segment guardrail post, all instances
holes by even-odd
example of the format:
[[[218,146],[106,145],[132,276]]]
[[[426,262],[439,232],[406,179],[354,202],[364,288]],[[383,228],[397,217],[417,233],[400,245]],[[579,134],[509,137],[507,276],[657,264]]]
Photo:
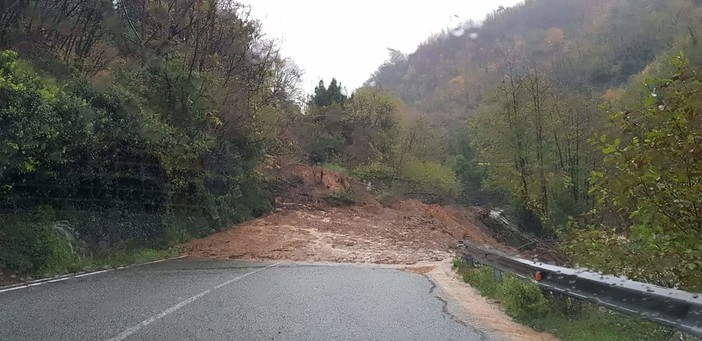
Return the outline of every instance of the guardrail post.
[[[496,281],[498,283],[502,282],[502,272],[499,270],[498,269],[494,269],[495,282]]]
[[[475,260],[472,255],[466,255],[464,258],[465,261],[467,265],[474,268],[478,266],[477,265]]]

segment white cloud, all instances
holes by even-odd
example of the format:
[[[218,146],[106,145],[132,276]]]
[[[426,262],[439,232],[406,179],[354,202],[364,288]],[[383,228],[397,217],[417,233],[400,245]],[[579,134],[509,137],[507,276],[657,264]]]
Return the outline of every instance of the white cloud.
[[[523,0],[435,0],[429,1],[373,0],[340,1],[324,0],[241,0],[251,6],[253,17],[262,21],[266,36],[282,41],[282,54],[295,60],[305,71],[304,90],[310,92],[322,77],[328,82],[334,76],[351,91],[361,85],[380,64],[388,58],[387,48],[394,48],[406,53],[414,52],[417,46],[431,35],[449,27],[454,27],[469,19],[480,20],[488,13],[500,6],[511,6]]]

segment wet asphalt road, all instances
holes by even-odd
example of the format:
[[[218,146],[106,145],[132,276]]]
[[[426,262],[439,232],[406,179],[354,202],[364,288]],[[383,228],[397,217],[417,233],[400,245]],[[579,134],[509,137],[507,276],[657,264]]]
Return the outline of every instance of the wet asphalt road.
[[[435,285],[424,276],[389,268],[348,265],[315,265],[204,260],[183,258],[159,263],[134,267],[0,293],[0,340],[314,340],[488,340],[484,334],[454,320],[445,308],[445,301],[437,297]]]

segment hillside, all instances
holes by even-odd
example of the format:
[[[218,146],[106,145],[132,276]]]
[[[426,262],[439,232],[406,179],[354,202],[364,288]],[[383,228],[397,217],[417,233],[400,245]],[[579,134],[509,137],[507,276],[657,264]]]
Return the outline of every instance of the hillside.
[[[280,42],[252,16],[254,6],[267,6],[284,15],[273,26],[288,34],[309,29],[298,46],[286,47],[309,69],[322,64],[355,74],[379,36],[392,44],[413,34],[391,19],[427,24],[431,16],[426,7],[383,3],[347,4],[360,12],[348,25],[323,25],[299,16],[300,12],[335,21],[340,15],[337,3],[312,1],[313,12],[298,1],[240,3],[236,0],[4,0],[0,9],[0,284],[26,282],[0,289],[11,308],[0,311],[0,339],[42,338],[47,335],[81,335],[72,339],[111,338],[203,338],[381,339],[490,339],[492,330],[514,340],[553,340],[551,333],[565,340],[688,340],[672,328],[695,333],[702,282],[702,0],[525,0],[515,7],[498,9],[479,22],[468,22],[429,38],[409,56],[395,50],[364,85],[349,94],[340,79],[320,80],[315,89],[303,89],[303,69],[281,52]],[[542,263],[564,265],[576,271],[545,267],[510,275],[512,266],[482,267],[456,253],[462,240]],[[465,309],[465,317],[454,313],[444,293],[454,297]],[[458,337],[446,336],[447,324],[467,332]],[[500,303],[480,299],[464,282]],[[641,313],[629,318],[602,309]],[[371,15],[382,15],[382,25],[369,25]],[[342,53],[330,41],[352,48],[353,53]],[[407,20],[410,9],[418,12],[420,20]],[[430,5],[453,12],[447,3]]]
[[[233,1],[111,1],[79,0],[57,1],[5,1],[0,11],[0,243],[0,272],[9,273],[48,275],[96,267],[120,254],[135,254],[144,249],[162,249],[192,238],[203,236],[263,214],[270,209],[270,197],[255,170],[261,158],[275,141],[275,132],[282,117],[299,110],[294,99],[300,70],[279,54],[277,44],[264,38],[260,23],[250,18],[245,7]]]
[[[378,68],[366,85],[382,88],[395,94],[429,124],[440,140],[461,185],[460,201],[504,208],[521,230],[546,238],[558,239],[571,261],[601,270],[667,285],[678,283],[697,289],[702,280],[693,272],[702,265],[702,256],[694,243],[702,225],[702,159],[699,146],[702,139],[702,122],[699,108],[700,88],[702,2],[694,0],[528,0],[512,8],[499,8],[479,23],[469,22],[428,39],[409,55],[393,52],[390,59]]]
[[[150,254],[265,216],[239,229],[255,232],[268,225],[286,229],[285,220],[315,227],[319,233],[357,232],[368,240],[375,234],[393,240],[387,247],[446,251],[464,236],[459,227],[477,223],[443,207],[462,209],[472,206],[500,209],[530,241],[540,238],[555,242],[569,262],[653,283],[689,288],[702,287],[702,251],[697,243],[702,227],[702,99],[701,1],[697,0],[529,0],[512,8],[500,8],[478,23],[466,23],[427,40],[410,56],[394,51],[365,86],[349,94],[338,80],[320,81],[309,98],[300,99],[301,69],[280,54],[278,43],[266,38],[261,23],[251,18],[249,8],[231,0],[185,1],[34,0],[9,2],[0,15],[0,221],[0,268],[4,274],[49,275],[100,267],[121,255]],[[309,206],[322,197],[324,212],[285,214],[283,202]],[[266,176],[281,160],[296,165],[287,175]],[[339,213],[341,223],[357,218],[364,223],[348,231],[332,217]],[[325,188],[304,186],[317,175]],[[338,208],[351,202],[361,205],[359,211]],[[380,230],[363,228],[377,219]],[[430,252],[419,259],[433,259]]]
[[[559,86],[591,92],[600,97],[607,89],[623,86],[630,77],[642,72],[652,63],[670,53],[680,50],[696,51],[696,40],[699,35],[702,10],[698,1],[686,0],[663,1],[649,0],[530,0],[511,8],[501,8],[488,15],[481,23],[471,22],[430,38],[408,56],[394,53],[388,62],[380,66],[368,83],[390,89],[400,95],[404,102],[434,116],[448,113],[452,117],[463,117],[475,111],[484,101],[484,90],[497,86],[508,68],[535,67],[546,71]],[[700,59],[699,54],[688,53],[690,57]]]

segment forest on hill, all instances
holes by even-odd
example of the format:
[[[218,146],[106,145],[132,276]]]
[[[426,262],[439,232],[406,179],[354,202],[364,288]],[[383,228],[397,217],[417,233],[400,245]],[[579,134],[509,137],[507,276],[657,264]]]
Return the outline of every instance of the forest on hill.
[[[4,2],[0,16],[0,274],[48,275],[99,266],[103,260],[130,261],[132,254],[147,254],[225,229],[271,211],[275,195],[291,185],[268,175],[286,162],[319,165],[362,178],[386,200],[406,195],[433,202],[451,202],[460,187],[453,170],[434,147],[441,144],[423,120],[402,114],[410,110],[388,91],[367,86],[349,96],[335,80],[327,85],[322,82],[308,99],[299,85],[302,72],[292,61],[281,56],[277,42],[265,38],[260,23],[250,17],[250,8],[229,0],[118,0],[33,0]],[[337,193],[335,201],[349,204],[351,193]]]
[[[499,207],[527,234],[557,242],[573,264],[658,284],[694,290],[702,289],[702,244],[698,243],[702,229],[702,51],[702,2],[698,0],[528,0],[512,8],[500,8],[479,22],[469,22],[431,37],[409,56],[394,50],[363,87],[348,94],[338,80],[322,81],[306,99],[299,84],[302,70],[280,54],[277,43],[265,38],[260,23],[249,16],[250,9],[231,0],[30,0],[3,2],[0,21],[0,270],[44,274],[80,270],[85,259],[145,248],[163,248],[212,233],[270,211],[275,194],[290,185],[265,176],[282,163],[306,163],[359,178],[382,204],[399,197],[434,203]],[[352,203],[353,193],[336,193],[335,203]]]
[[[31,0],[2,2],[0,14],[0,127],[0,268],[21,273],[52,273],[78,270],[89,255],[97,257],[120,250],[171,245],[227,227],[267,212],[271,206],[267,186],[256,168],[269,145],[273,145],[282,116],[299,110],[299,69],[280,55],[276,43],[263,37],[260,24],[249,17],[249,9],[229,0],[196,1],[98,0]]]
[[[375,72],[366,84],[389,90],[417,112],[435,135],[441,137],[445,164],[453,166],[463,190],[459,199],[466,203],[505,207],[523,230],[547,238],[557,238],[574,264],[664,285],[699,289],[701,284],[702,248],[698,242],[702,231],[702,81],[702,50],[699,40],[702,29],[702,2],[690,0],[528,0],[512,8],[499,8],[479,23],[470,22],[427,39],[413,54],[405,55],[391,49],[390,59]]]

